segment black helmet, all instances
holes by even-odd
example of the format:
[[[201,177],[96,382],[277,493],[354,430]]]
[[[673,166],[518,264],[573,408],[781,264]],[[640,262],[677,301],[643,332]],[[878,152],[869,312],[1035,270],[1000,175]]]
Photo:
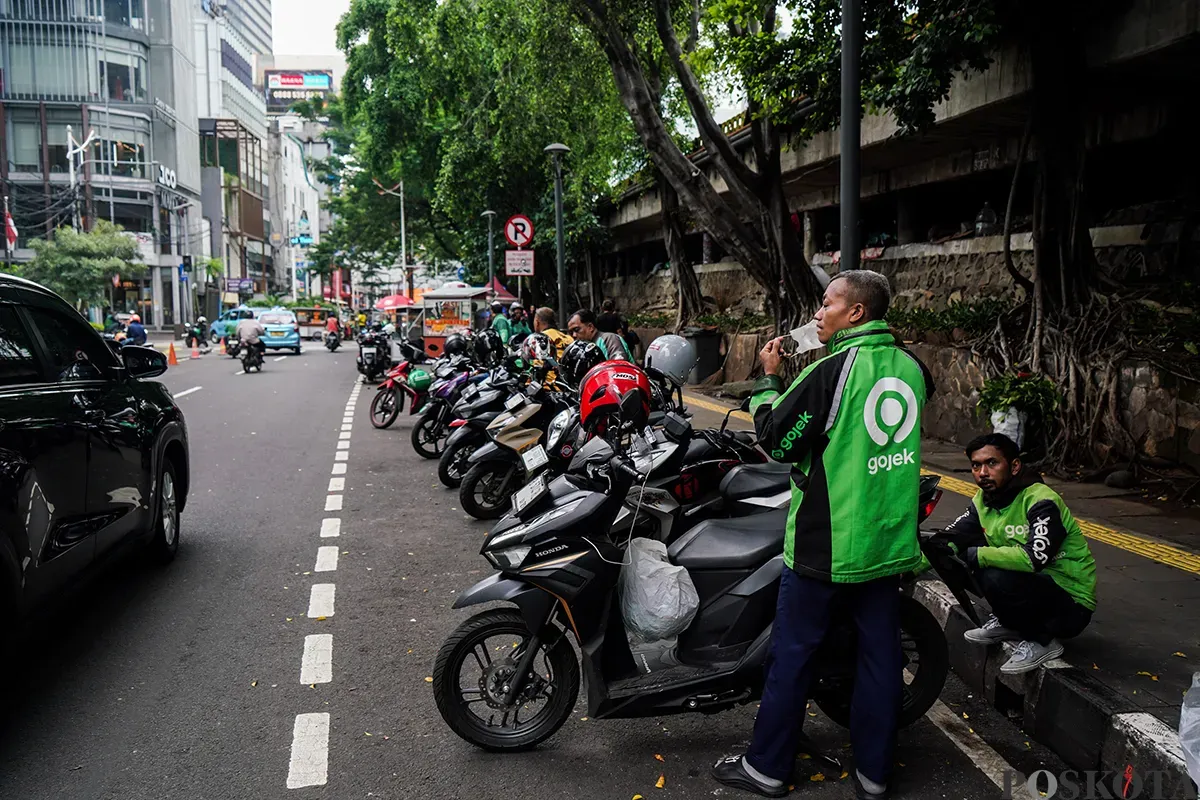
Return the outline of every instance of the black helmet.
[[[489,365],[498,364],[504,354],[504,345],[498,332],[493,329],[486,329],[475,336],[475,350],[481,361]]]
[[[593,367],[605,361],[603,353],[597,345],[591,342],[580,340],[572,343],[565,349],[559,363],[561,368],[559,372],[562,380],[572,387],[577,388],[582,378]]]
[[[449,356],[466,354],[468,348],[468,344],[466,339],[463,335],[455,333],[448,337],[445,341],[443,348],[444,355]]]

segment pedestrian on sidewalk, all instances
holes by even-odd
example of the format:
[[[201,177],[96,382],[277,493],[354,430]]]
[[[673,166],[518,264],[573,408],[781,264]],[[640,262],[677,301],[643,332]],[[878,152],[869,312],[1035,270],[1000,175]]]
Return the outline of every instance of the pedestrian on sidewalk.
[[[1018,641],[1014,655],[999,669],[1006,674],[1026,673],[1063,654],[1064,648],[1060,640],[1079,635],[1089,623],[1096,606],[1096,566],[1088,544],[1062,497],[1044,483],[1037,471],[1022,464],[1017,445],[1006,435],[994,433],[975,438],[965,449],[979,490],[965,512],[933,539],[941,547],[964,558],[994,614],[979,628],[964,633],[966,641],[987,645],[1009,640]]]
[[[719,761],[712,774],[722,784],[772,798],[788,794],[813,674],[813,659],[826,634],[835,606],[852,612],[857,630],[857,669],[850,712],[857,798],[887,798],[902,694],[903,666],[900,638],[900,579],[923,562],[918,537],[918,504],[921,455],[920,414],[933,385],[928,372],[915,356],[900,347],[884,320],[892,296],[886,276],[867,270],[849,270],[833,277],[815,318],[818,337],[831,354],[806,368],[787,390],[780,376],[783,336],[770,341],[759,354],[765,374],[755,385],[750,405],[760,443],[775,460],[794,464],[784,560],[761,700],[748,752]]]

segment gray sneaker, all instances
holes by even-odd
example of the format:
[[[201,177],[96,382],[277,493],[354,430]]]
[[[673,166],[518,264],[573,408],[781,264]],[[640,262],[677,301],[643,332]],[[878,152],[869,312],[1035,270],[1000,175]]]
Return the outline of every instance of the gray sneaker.
[[[964,639],[969,642],[988,645],[1004,641],[1015,641],[1021,638],[1017,632],[1002,626],[995,615],[986,620],[980,628],[968,630],[964,634]]]
[[[1060,642],[1052,639],[1048,645],[1042,645],[1033,641],[1023,641],[1016,645],[1013,656],[999,668],[1003,674],[1020,674],[1031,671],[1051,660],[1060,657],[1064,652],[1064,647]]]

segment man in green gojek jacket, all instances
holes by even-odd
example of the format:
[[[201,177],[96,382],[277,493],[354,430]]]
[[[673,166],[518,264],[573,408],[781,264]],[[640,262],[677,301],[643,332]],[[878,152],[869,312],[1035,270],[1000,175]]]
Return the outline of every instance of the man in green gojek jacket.
[[[776,460],[793,463],[791,501],[786,524],[785,559],[770,646],[767,677],[750,747],[745,755],[726,758],[714,767],[714,777],[727,785],[771,797],[786,795],[798,745],[812,674],[811,660],[826,633],[833,607],[846,608],[854,615],[858,636],[858,667],[850,716],[856,771],[854,778],[859,798],[886,798],[901,699],[903,663],[900,642],[900,575],[922,565],[918,536],[918,503],[921,450],[921,412],[932,386],[923,364],[896,341],[883,319],[890,303],[890,288],[883,274],[855,269],[833,276],[816,317],[817,336],[831,354],[806,368],[787,390],[779,376],[781,339],[770,341],[760,354],[765,375],[756,385],[750,405],[761,446]]]
[[[994,614],[979,628],[964,632],[966,641],[986,645],[1017,641],[1013,655],[999,668],[1003,674],[1021,674],[1035,669],[1065,652],[1060,639],[1077,636],[1086,628],[1096,607],[1096,567],[1088,543],[1062,497],[1044,483],[1037,471],[1023,464],[1017,444],[1004,434],[992,433],[977,437],[965,449],[979,491],[962,515],[933,538],[933,545],[950,549],[966,561]]]

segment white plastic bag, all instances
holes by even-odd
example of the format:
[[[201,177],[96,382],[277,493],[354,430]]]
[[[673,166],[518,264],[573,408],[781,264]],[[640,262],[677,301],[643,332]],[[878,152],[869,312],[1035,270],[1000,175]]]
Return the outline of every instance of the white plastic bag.
[[[1027,413],[1011,407],[1004,411],[994,411],[990,416],[990,420],[993,426],[993,431],[1008,436],[1019,448],[1023,446],[1023,441],[1028,421]]]
[[[685,568],[673,565],[668,561],[666,544],[645,538],[634,538],[628,545],[628,562],[622,566],[619,581],[621,608],[626,627],[632,638],[645,642],[657,641],[678,635],[688,627],[698,610],[698,594]]]
[[[1182,707],[1179,732],[1189,777],[1200,786],[1200,672],[1194,673],[1192,687],[1185,695]]]

